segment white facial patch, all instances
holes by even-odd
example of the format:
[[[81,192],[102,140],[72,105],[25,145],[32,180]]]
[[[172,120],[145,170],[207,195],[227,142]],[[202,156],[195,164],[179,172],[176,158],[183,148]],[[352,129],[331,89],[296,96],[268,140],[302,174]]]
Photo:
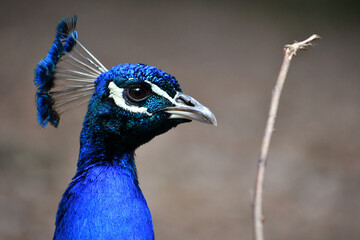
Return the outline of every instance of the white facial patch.
[[[116,105],[127,111],[135,113],[144,113],[150,116],[153,115],[147,111],[147,108],[138,106],[131,105],[127,105],[123,96],[123,92],[124,90],[123,88],[119,88],[114,82],[110,82],[108,86],[110,93],[109,97],[113,99]]]

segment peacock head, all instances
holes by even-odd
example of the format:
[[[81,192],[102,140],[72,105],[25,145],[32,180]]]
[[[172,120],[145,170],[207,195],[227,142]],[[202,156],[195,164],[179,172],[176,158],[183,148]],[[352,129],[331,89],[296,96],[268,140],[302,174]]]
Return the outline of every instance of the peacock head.
[[[142,64],[122,64],[114,67],[100,75],[95,81],[95,91],[90,101],[86,121],[100,129],[104,133],[111,135],[120,136],[123,140],[122,142],[136,147],[148,141],[154,137],[165,132],[181,123],[188,122],[193,120],[216,125],[216,121],[215,117],[210,110],[191,97],[183,93],[177,80],[172,76],[157,68]]]
[[[172,76],[160,69],[143,64],[125,64],[116,66],[108,70],[79,42],[77,33],[75,29],[77,17],[73,17],[61,20],[57,27],[57,32],[55,40],[46,58],[39,63],[35,71],[35,83],[38,89],[36,96],[37,102],[39,124],[44,127],[49,123],[56,127],[59,123],[61,113],[75,106],[89,102],[88,111],[85,118],[84,125],[89,133],[106,135],[118,137],[120,141],[130,145],[136,147],[148,141],[157,135],[165,132],[181,123],[193,120],[216,125],[216,119],[212,112],[193,98],[183,93],[177,80]]]

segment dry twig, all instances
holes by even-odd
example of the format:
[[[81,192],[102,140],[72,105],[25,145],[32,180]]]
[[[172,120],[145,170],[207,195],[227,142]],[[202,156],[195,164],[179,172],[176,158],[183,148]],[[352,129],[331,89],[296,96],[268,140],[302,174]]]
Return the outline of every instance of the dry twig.
[[[258,170],[257,174],[254,194],[253,211],[253,216],[254,232],[255,240],[264,240],[263,226],[264,218],[262,211],[263,188],[265,171],[266,165],[270,142],[274,127],[280,97],[281,93],[286,77],[290,64],[292,57],[296,54],[298,50],[302,50],[311,45],[311,42],[321,38],[315,34],[307,39],[301,42],[296,42],[290,45],[285,45],[284,50],[284,57],[283,61],[276,84],[273,93],[269,113],[265,130],[262,142],[261,149],[260,158],[258,164]]]

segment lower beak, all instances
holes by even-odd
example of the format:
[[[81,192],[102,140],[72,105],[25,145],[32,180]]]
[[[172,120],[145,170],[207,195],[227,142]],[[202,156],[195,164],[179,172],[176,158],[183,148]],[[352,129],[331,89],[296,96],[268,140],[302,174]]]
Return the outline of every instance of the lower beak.
[[[169,113],[170,115],[169,119],[183,119],[194,120],[213,125],[217,126],[217,122],[215,117],[213,113],[206,107],[193,98],[183,93],[178,92],[174,98],[175,102],[174,106],[163,109],[162,111]]]

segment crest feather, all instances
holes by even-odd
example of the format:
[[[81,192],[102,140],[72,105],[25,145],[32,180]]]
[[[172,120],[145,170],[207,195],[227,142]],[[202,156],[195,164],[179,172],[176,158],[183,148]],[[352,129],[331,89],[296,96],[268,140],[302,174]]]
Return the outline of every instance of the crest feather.
[[[38,121],[43,128],[49,123],[56,127],[58,126],[61,113],[79,105],[87,102],[91,96],[94,90],[94,82],[99,75],[107,70],[83,45],[79,43],[76,29],[77,16],[62,19],[57,26],[55,39],[46,57],[39,62],[35,70],[35,75],[34,82],[37,88],[36,98]]]

